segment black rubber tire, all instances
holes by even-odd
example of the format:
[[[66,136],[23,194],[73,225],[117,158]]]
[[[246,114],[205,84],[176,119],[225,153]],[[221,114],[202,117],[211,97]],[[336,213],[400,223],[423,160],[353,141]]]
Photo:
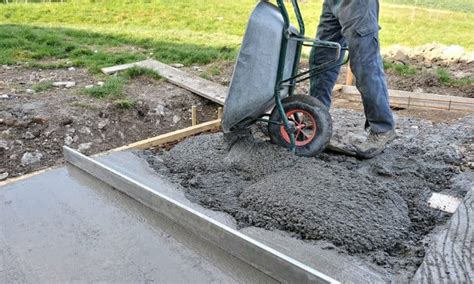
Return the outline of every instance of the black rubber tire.
[[[311,115],[316,120],[317,131],[315,136],[312,141],[305,145],[296,147],[296,154],[300,156],[312,157],[324,150],[330,141],[332,134],[332,119],[327,109],[320,101],[313,97],[306,95],[293,95],[282,100],[283,107],[286,113],[292,110],[297,109],[303,110]],[[269,123],[268,128],[271,141],[276,144],[286,148],[290,148],[290,144],[282,137],[280,130],[280,125]],[[269,120],[282,122],[278,109],[274,107]]]

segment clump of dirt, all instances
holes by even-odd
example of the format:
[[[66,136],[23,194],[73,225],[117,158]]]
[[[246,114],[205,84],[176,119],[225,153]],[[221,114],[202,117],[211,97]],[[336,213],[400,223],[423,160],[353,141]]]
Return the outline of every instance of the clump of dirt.
[[[436,226],[444,223],[450,215],[430,208],[427,201],[432,192],[453,191],[453,177],[459,179],[461,170],[467,164],[466,157],[472,157],[468,147],[474,121],[474,116],[470,116],[451,124],[433,124],[428,121],[405,118],[399,120],[399,138],[381,155],[371,160],[361,160],[328,152],[323,153],[314,158],[297,157],[285,150],[262,139],[251,137],[238,140],[230,148],[222,134],[202,135],[184,140],[169,151],[158,156],[146,154],[149,164],[159,172],[185,188],[188,198],[208,208],[229,213],[237,220],[239,226],[254,226],[288,231],[303,239],[330,241],[348,253],[357,255],[396,273],[413,273],[424,257],[423,238]],[[362,113],[345,110],[333,110],[336,131],[361,131],[363,119]],[[458,188],[456,192],[462,196],[466,189]],[[337,137],[346,137],[340,133]]]

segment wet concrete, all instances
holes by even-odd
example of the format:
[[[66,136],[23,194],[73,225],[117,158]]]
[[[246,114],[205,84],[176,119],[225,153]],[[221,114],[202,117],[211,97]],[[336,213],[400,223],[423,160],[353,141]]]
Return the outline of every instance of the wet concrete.
[[[230,256],[209,243],[197,238],[167,219],[73,167],[64,167],[0,187],[0,283],[20,282],[37,283],[66,282],[150,282],[173,283],[197,283],[274,282],[270,278],[237,259]]]
[[[295,238],[286,232],[280,231],[271,231],[254,227],[245,227],[239,231],[291,257],[333,278],[346,283],[365,283],[369,282],[374,283],[388,281],[389,276],[383,269],[364,263],[358,258],[345,255],[333,245],[327,242],[304,242]],[[94,158],[101,163],[169,197],[232,228],[237,229],[236,221],[231,215],[218,211],[210,210],[196,203],[192,202],[186,197],[183,188],[171,183],[154,171],[142,157],[145,157],[142,152],[137,151],[131,152],[125,151]]]
[[[262,139],[248,138],[237,141],[230,150],[220,134],[202,135],[185,140],[169,151],[157,156],[147,152],[142,154],[156,171],[183,187],[189,199],[205,207],[231,214],[236,220],[239,227],[256,226],[268,229],[287,231],[294,236],[308,241],[321,240],[330,242],[341,251],[375,264],[396,278],[406,279],[410,278],[423,259],[424,253],[423,239],[437,226],[445,223],[451,215],[428,207],[428,200],[433,192],[448,193],[461,198],[474,178],[473,172],[465,168],[472,151],[474,116],[469,116],[451,124],[434,124],[428,121],[400,117],[398,130],[399,138],[381,155],[371,160],[362,161],[354,158],[327,152],[315,158],[300,158]],[[347,137],[365,137],[361,126],[364,120],[362,114],[346,110],[333,110],[337,142],[347,143]]]

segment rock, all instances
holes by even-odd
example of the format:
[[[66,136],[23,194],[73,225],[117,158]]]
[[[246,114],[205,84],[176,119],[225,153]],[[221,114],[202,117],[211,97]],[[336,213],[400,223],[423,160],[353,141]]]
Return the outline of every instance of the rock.
[[[448,62],[455,62],[459,61],[464,54],[465,52],[464,48],[458,45],[451,45],[453,46],[449,46],[443,49],[441,53],[441,59],[442,59]]]
[[[73,67],[69,67],[68,70],[70,71],[74,71],[77,70]]]
[[[181,119],[179,116],[175,115],[174,115],[172,119],[172,120],[174,124],[178,123]]]
[[[31,89],[27,89],[24,91],[28,94],[32,94],[36,92],[35,91]]]
[[[172,67],[177,68],[182,68],[185,66],[183,64],[179,63],[178,63],[171,64]]]
[[[98,81],[100,82],[97,82],[98,87],[99,86],[103,86],[105,83],[102,81]]]
[[[17,159],[18,157],[18,155],[17,154],[13,154],[9,156],[9,159],[12,160],[12,161]]]
[[[92,88],[95,86],[93,85],[86,85],[85,88],[88,89]]]
[[[90,143],[83,143],[78,146],[77,150],[82,153],[86,151],[92,147],[92,143],[88,142]]]
[[[158,115],[162,117],[165,115],[165,107],[162,105],[158,105],[154,108],[154,112]]]
[[[24,166],[30,165],[38,162],[42,159],[43,155],[43,154],[38,151],[37,151],[33,153],[32,152],[28,152],[24,153],[21,159],[21,164]]]
[[[35,134],[34,136],[31,132],[28,131],[26,132],[22,135],[23,140],[24,139],[30,140],[35,138]]]
[[[108,120],[103,120],[98,123],[98,127],[100,130],[104,130],[108,124]]]
[[[78,135],[74,135],[73,139],[74,143],[76,143],[80,140],[79,139]]]
[[[2,94],[1,96],[0,94],[0,99],[8,99],[12,98],[12,97],[6,94]]]
[[[67,135],[64,139],[64,144],[68,146],[69,146],[74,142],[72,137],[68,135],[68,137]]]
[[[92,132],[91,132],[90,128],[89,128],[85,126],[84,126],[79,130],[79,134],[80,133],[88,135],[91,135]]]
[[[8,172],[3,172],[5,173],[0,174],[0,181],[2,181],[8,178],[9,174]]]
[[[72,134],[76,132],[75,128],[73,128],[68,125],[69,126],[65,126],[67,127],[66,130],[67,133],[71,133]]]
[[[0,140],[0,153],[3,153],[9,149],[9,147],[7,146],[9,146],[7,141],[3,140]]]
[[[63,81],[65,82],[59,81],[61,82],[53,82],[52,85],[56,87],[63,87],[70,88],[75,86],[76,84],[75,82],[69,81]]]

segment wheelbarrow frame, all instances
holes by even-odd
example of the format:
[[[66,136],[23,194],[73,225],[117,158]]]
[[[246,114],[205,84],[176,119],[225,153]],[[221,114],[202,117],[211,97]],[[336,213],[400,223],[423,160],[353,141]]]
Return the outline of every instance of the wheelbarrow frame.
[[[296,84],[316,76],[321,73],[345,64],[349,61],[349,55],[345,60],[341,60],[341,53],[349,48],[341,47],[340,43],[321,40],[305,37],[305,26],[299,5],[297,0],[291,0],[293,8],[298,24],[298,33],[291,32],[290,27],[291,22],[289,16],[284,0],[276,0],[279,9],[282,15],[284,22],[284,27],[277,72],[277,78],[274,93],[274,98],[276,107],[282,119],[282,122],[265,119],[269,114],[264,114],[257,120],[273,124],[283,125],[290,138],[290,148],[293,153],[296,149],[295,132],[290,128],[290,124],[283,107],[280,91],[288,86],[288,96],[293,96],[296,86]],[[328,48],[337,50],[335,58],[321,64],[304,72],[299,73],[299,67],[301,56],[303,46],[314,47]],[[296,41],[296,52],[291,77],[283,79],[286,59],[287,48],[290,41]]]

